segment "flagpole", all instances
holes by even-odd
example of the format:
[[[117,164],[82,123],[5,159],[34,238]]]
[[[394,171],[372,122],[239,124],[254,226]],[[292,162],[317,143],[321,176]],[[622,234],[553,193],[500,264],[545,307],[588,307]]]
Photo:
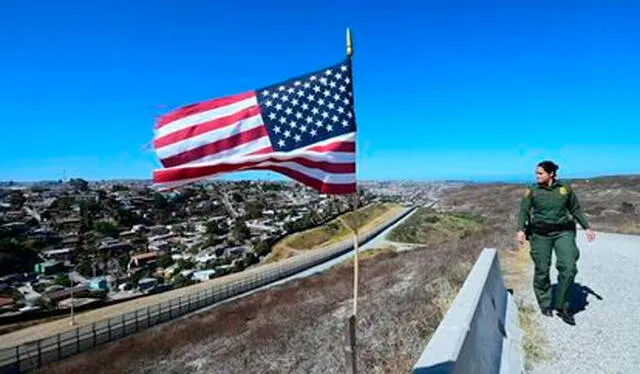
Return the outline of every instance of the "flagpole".
[[[357,213],[358,205],[358,197],[357,176],[356,178],[356,188],[353,197],[353,220],[350,221],[353,223],[353,228],[350,228],[353,234],[354,259],[353,276],[353,312],[349,320],[347,327],[347,343],[348,341],[347,351],[351,354],[347,354],[347,366],[350,370],[352,374],[357,374],[356,334],[356,321],[357,309],[358,287],[359,268],[358,251],[358,230],[359,222]],[[350,71],[353,75],[352,63],[353,47],[351,33],[350,29],[346,28],[346,53],[348,58]]]

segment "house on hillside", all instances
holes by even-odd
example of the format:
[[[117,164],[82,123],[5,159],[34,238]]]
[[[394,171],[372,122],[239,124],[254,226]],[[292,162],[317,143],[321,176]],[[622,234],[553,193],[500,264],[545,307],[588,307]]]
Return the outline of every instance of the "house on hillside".
[[[146,253],[140,253],[132,256],[128,265],[128,270],[133,270],[131,269],[145,267],[153,264],[157,261],[158,253],[154,252],[148,252]]]
[[[50,260],[43,262],[39,263],[34,266],[34,272],[39,275],[53,275],[64,272],[67,270],[66,266],[61,261]]]

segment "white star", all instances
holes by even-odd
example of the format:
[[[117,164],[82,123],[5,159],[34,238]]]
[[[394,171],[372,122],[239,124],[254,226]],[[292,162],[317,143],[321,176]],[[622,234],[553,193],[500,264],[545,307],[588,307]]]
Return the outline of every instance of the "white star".
[[[324,99],[320,98],[318,101],[319,105],[324,105],[325,103]]]
[[[313,122],[313,118],[310,116],[309,115],[306,119],[307,123],[309,123]]]
[[[262,95],[267,96],[269,95],[269,91],[267,90],[266,90],[262,92]]]
[[[315,100],[315,96],[311,94],[310,93],[307,97],[307,98],[309,101],[313,101]]]
[[[328,111],[327,113],[326,111],[322,113],[322,117],[326,119],[327,118],[329,117]]]
[[[287,139],[288,138],[291,136],[291,132],[288,130],[287,129],[284,133],[284,135]]]
[[[306,125],[302,125],[300,128],[301,133],[305,133],[307,131],[307,127]]]
[[[297,126],[296,122],[292,121],[289,123],[290,127],[294,128],[298,127]]]
[[[335,107],[335,105],[334,104],[330,102],[328,105],[329,110],[330,109],[334,109]]]
[[[279,121],[281,124],[285,124],[286,122],[286,117],[282,116],[284,117],[280,117],[279,120]]]
[[[307,103],[303,103],[302,106],[303,110],[307,110],[309,106],[308,105]]]
[[[300,97],[304,96],[304,92],[301,90],[297,91],[296,94]]]
[[[331,75],[332,73],[331,69],[329,69],[325,71],[326,76],[327,75]]]
[[[298,134],[296,134],[294,138],[296,142],[300,142],[301,140],[301,136]]]
[[[271,100],[269,100],[265,102],[265,104],[267,107],[271,107],[273,104]]]
[[[312,136],[316,136],[317,134],[317,133],[316,129],[312,129],[310,132],[310,133]]]
[[[325,85],[327,84],[327,79],[323,77],[323,78],[320,79],[320,82]]]
[[[298,99],[294,99],[290,102],[292,102],[292,105],[296,106],[296,105],[300,104],[299,103]]]
[[[320,90],[319,86],[314,86],[313,89],[314,93],[315,91],[316,93],[320,91]]]
[[[320,120],[319,119],[316,123],[317,128],[318,127],[322,127],[323,125],[322,121]]]
[[[282,109],[282,106],[279,102],[275,107],[278,111]]]
[[[338,120],[338,118],[335,114],[332,118],[332,119],[333,122],[337,122]]]
[[[277,134],[279,134],[281,132],[281,128],[279,126],[275,126],[274,128],[274,132]]]
[[[351,112],[347,112],[347,116],[350,118],[352,118],[352,116]]]
[[[281,91],[282,91],[286,88],[284,86],[280,86],[278,89]]]
[[[335,88],[337,84],[333,81],[332,80],[329,84],[329,85],[331,88]]]
[[[277,99],[279,96],[280,95],[276,92],[275,92],[271,95],[272,97]]]
[[[346,97],[344,100],[343,98],[343,103],[344,101],[345,105],[349,105],[350,102],[349,101]]]
[[[345,82],[348,83],[350,82],[350,79],[347,77],[345,77]]]
[[[348,94],[351,98],[352,95],[352,92],[348,92]]]
[[[314,107],[312,110],[313,115],[317,115],[319,112],[319,110],[318,109]]]
[[[329,132],[333,131],[333,126],[331,125],[327,125],[327,131]]]
[[[342,126],[346,128],[347,126],[348,128],[349,124],[347,120],[343,120],[342,122]]]
[[[287,108],[285,111],[285,112],[287,115],[291,115],[292,114],[292,110],[291,108]]]
[[[342,75],[339,73],[338,73],[334,75],[334,79],[338,80],[342,78]]]
[[[277,117],[276,116],[275,112],[271,112],[269,115],[269,117],[272,121],[273,120]]]
[[[326,90],[322,93],[326,96],[329,96],[330,95],[330,91],[328,90]]]
[[[340,86],[339,88],[341,92],[345,92],[346,91],[346,87],[344,86]]]
[[[312,85],[308,82],[305,82],[303,86],[304,88],[308,88]]]
[[[286,143],[285,142],[283,139],[280,139],[278,142],[279,147],[284,147]]]
[[[333,97],[334,100],[337,101],[339,100],[340,96],[340,95],[336,93]]]
[[[344,111],[345,110],[341,107],[340,106],[337,110],[341,115]]]
[[[303,116],[301,112],[296,112],[295,116],[296,116],[297,119],[301,119]]]
[[[281,99],[283,102],[287,102],[289,100],[288,96],[284,95],[284,97],[283,95]]]
[[[290,94],[294,92],[294,88],[292,87],[291,87],[286,91]]]
[[[346,65],[342,65],[341,68],[342,71],[347,71],[347,66]]]
[[[298,86],[302,84],[301,83],[300,81],[296,81],[294,84],[294,86]]]
[[[314,75],[309,78],[311,80],[309,81],[314,81],[318,78]]]

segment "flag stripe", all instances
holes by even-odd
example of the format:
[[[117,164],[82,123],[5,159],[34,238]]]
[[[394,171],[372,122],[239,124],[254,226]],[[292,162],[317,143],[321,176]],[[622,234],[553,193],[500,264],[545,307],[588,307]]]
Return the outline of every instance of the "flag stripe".
[[[220,117],[206,122],[204,122],[169,133],[163,136],[157,137],[154,141],[154,147],[159,148],[206,133],[232,126],[245,119],[260,115],[260,108],[256,105],[239,111],[227,116]]]
[[[263,152],[272,151],[270,140],[266,135],[257,139],[237,146],[228,150],[223,151],[194,160],[188,163],[174,166],[175,167],[180,167],[182,166],[187,167],[193,165],[197,165],[205,163],[210,164],[213,162],[220,161],[224,159],[232,160],[235,159],[241,159],[245,156],[256,154],[259,152]]]
[[[230,126],[217,130],[206,133],[171,144],[161,148],[156,148],[156,152],[161,159],[163,159],[196,149],[211,143],[243,133],[263,126],[263,121],[260,115],[237,122],[234,126]]]
[[[257,167],[256,170],[269,170],[278,172],[309,186],[316,189],[321,193],[334,194],[343,194],[354,193],[356,190],[355,175],[352,176],[353,182],[343,183],[328,183],[327,180],[319,180],[308,176],[298,171],[281,166],[277,166],[263,167]]]
[[[324,161],[312,160],[303,156],[295,157],[288,156],[284,157],[278,157],[273,155],[268,157],[256,157],[256,161],[237,162],[233,163],[229,162],[220,162],[213,164],[201,164],[158,170],[154,172],[154,182],[163,183],[171,182],[181,179],[190,179],[213,175],[230,171],[247,169],[258,166],[277,165],[296,165],[299,169],[304,170],[306,174],[315,176],[317,179],[321,179],[317,171],[335,174],[351,174],[355,173],[355,163],[337,163],[329,161]]]
[[[264,137],[268,137],[267,129],[263,126],[259,126],[244,132],[237,134],[203,145],[202,146],[179,153],[161,160],[162,164],[166,167],[170,167],[192,162],[207,156],[211,156],[216,153],[232,149],[236,147],[240,144],[246,143]]]
[[[338,142],[327,144],[313,145],[306,149],[313,151],[324,152],[356,152],[354,141],[349,142]]]
[[[236,104],[245,100],[253,98],[255,100],[255,91],[249,91],[243,93],[209,100],[185,106],[164,115],[160,116],[156,124],[156,129],[160,129],[173,122],[184,118],[212,111],[218,108],[222,108],[226,107],[229,108]]]

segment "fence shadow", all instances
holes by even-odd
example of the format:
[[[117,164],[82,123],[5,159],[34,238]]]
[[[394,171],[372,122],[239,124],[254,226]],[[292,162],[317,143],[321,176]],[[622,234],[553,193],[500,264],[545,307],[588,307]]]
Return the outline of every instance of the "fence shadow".
[[[594,296],[598,300],[603,300],[603,297],[591,288],[587,286],[580,283],[574,283],[571,289],[569,301],[569,307],[571,311],[576,314],[585,311],[590,302],[588,300],[590,295]],[[552,285],[552,299],[555,300],[557,293],[557,288],[558,286],[557,283]]]

